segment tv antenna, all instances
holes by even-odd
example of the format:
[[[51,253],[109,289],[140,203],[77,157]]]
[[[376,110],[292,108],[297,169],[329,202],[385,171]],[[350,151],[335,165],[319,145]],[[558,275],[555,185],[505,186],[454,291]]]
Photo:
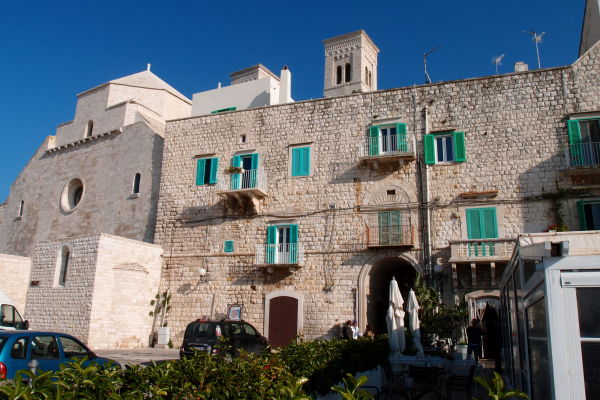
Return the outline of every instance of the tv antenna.
[[[499,65],[502,65],[502,61],[505,56],[505,54],[502,54],[502,55],[495,57],[492,59],[492,63],[496,64],[495,65],[496,71],[496,75],[500,74],[499,73],[498,68]]]
[[[538,69],[542,68],[541,67],[540,57],[539,50],[539,42],[540,44],[545,33],[545,32],[538,34],[534,31],[523,31],[523,32],[528,34],[532,37],[532,41],[535,43],[537,56],[538,64]]]
[[[434,48],[430,50],[425,53],[423,53],[424,71],[425,75],[425,83],[427,84],[432,82],[427,70],[427,56],[437,50],[443,46],[439,45]]]

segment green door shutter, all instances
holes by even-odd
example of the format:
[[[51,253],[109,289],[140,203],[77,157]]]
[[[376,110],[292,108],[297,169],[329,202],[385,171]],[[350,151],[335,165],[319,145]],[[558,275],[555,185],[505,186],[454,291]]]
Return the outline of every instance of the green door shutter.
[[[581,136],[580,125],[578,120],[569,120],[567,123],[569,139],[570,149],[570,166],[579,166],[583,165],[582,148],[582,143]]]
[[[464,132],[453,132],[454,148],[454,160],[457,162],[466,162],[466,152],[465,145]]]
[[[210,173],[209,182],[207,182],[211,184],[215,184],[217,183],[217,179],[218,163],[219,159],[217,158],[211,158],[210,169]]]
[[[497,238],[498,234],[496,214],[496,208],[480,208],[476,209],[466,209],[468,239],[484,239]],[[468,243],[468,256],[493,256],[495,252],[494,243],[490,242]]]
[[[379,147],[379,127],[377,126],[371,126],[369,129],[369,155],[372,156],[376,156],[380,154]]]
[[[205,184],[204,179],[205,169],[206,159],[197,159],[196,183],[196,185],[203,185]]]
[[[581,200],[577,202],[577,209],[579,221],[579,226],[580,230],[588,230],[587,225],[587,223],[585,213],[585,201]]]
[[[481,224],[481,215],[478,209],[467,209],[466,211],[467,227],[467,231],[468,239],[482,239]]]
[[[434,135],[430,134],[426,134],[425,136],[424,134],[424,147],[425,163],[428,164],[435,164],[435,144]]]
[[[230,189],[233,190],[237,190],[241,189],[241,174],[239,173],[234,173],[236,174],[231,174],[231,184]],[[241,156],[239,155],[235,155],[232,159],[231,166],[234,167],[241,167]]]
[[[390,244],[394,245],[398,245],[402,242],[401,219],[401,215],[400,211],[391,211],[390,214]]]
[[[396,123],[397,139],[397,147],[398,151],[403,152],[408,152],[409,148],[406,136],[407,130],[407,125],[404,123],[398,123],[397,125]]]
[[[267,264],[273,264],[275,263],[277,247],[276,240],[277,242],[277,227],[273,225],[267,227],[267,238],[266,261]]]
[[[486,208],[481,210],[482,217],[481,215],[483,238],[498,238],[498,234],[496,214],[496,208]]]
[[[289,257],[289,263],[294,264],[298,263],[298,224],[292,224],[289,226],[290,230]]]
[[[251,153],[251,168],[249,180],[249,188],[256,188],[257,186],[258,163],[258,155],[257,153],[253,153],[252,155]]]

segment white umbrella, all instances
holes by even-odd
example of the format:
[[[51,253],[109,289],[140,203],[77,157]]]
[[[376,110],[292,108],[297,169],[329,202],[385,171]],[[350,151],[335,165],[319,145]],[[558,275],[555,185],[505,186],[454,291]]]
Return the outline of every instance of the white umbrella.
[[[408,305],[409,321],[409,328],[412,333],[413,337],[414,344],[417,350],[419,356],[424,356],[424,353],[420,338],[420,323],[418,315],[419,305],[415,294],[412,288],[409,293]]]
[[[387,326],[388,338],[391,351],[390,358],[398,358],[405,348],[404,319],[405,314],[402,308],[404,302],[396,281],[394,277],[390,283],[389,294],[390,302],[386,318]]]

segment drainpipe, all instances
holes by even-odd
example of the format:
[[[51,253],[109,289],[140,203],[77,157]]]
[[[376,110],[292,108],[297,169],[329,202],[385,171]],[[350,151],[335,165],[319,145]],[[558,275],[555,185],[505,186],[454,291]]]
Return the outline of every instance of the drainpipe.
[[[429,164],[424,163],[425,169],[424,177],[426,189],[425,203],[426,211],[426,220],[427,242],[426,264],[426,268],[425,273],[428,280],[432,280],[432,260],[431,262],[432,254],[431,233],[431,229],[430,186],[430,182],[428,174],[429,168]],[[424,109],[424,114],[425,134],[428,134],[429,130],[428,110],[426,105]]]

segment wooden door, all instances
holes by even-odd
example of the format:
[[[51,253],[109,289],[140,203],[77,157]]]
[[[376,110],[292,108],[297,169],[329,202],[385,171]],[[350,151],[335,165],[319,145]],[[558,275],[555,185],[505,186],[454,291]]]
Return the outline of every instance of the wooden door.
[[[296,298],[285,296],[279,296],[270,300],[269,323],[269,341],[272,347],[285,346],[295,340],[297,333],[298,301]]]

